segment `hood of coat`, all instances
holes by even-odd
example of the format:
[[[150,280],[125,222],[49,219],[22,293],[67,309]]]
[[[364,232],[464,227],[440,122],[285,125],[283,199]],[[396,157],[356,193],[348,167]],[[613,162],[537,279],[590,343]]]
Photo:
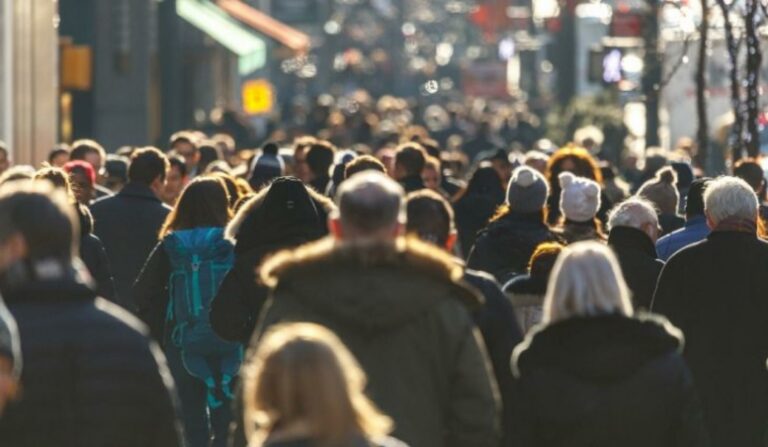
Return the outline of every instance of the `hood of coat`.
[[[356,331],[375,334],[406,324],[447,300],[458,300],[473,311],[483,302],[480,295],[462,281],[463,270],[450,255],[418,240],[402,238],[394,242],[376,242],[352,243],[326,238],[320,241],[289,251],[279,253],[265,262],[261,270],[263,282],[273,288],[287,290],[305,307],[319,312],[346,327],[353,327]]]
[[[262,190],[244,204],[226,228],[225,237],[236,241],[236,254],[266,247],[286,247],[318,239],[327,234],[327,219],[336,206],[326,197],[307,187],[297,179],[290,177],[277,178],[269,187]]]
[[[615,249],[620,255],[625,250],[642,253],[653,259],[658,257],[655,245],[649,236],[641,230],[630,227],[614,227],[610,232],[608,239],[608,244]]]
[[[673,352],[681,353],[684,345],[682,333],[664,318],[657,315],[644,314],[633,318],[617,315],[610,315],[595,317],[577,317],[547,325],[539,326],[530,332],[524,342],[515,348],[512,359],[512,370],[516,377],[524,376],[527,371],[537,369],[554,370],[586,381],[601,382],[621,380],[632,375],[645,365]]]

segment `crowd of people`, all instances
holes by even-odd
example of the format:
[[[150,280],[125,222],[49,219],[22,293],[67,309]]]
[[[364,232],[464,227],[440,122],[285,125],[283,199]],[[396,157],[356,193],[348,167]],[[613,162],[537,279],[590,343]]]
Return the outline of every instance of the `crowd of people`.
[[[239,150],[231,137],[184,130],[172,136],[165,149],[124,147],[109,155],[95,140],[82,140],[54,149],[43,167],[12,166],[0,144],[0,438],[1,445],[253,447],[473,446],[759,446],[768,440],[768,251],[764,227],[766,182],[758,161],[739,161],[732,176],[706,178],[689,164],[688,154],[649,151],[642,170],[637,165],[611,166],[591,139],[557,148],[532,139],[505,150],[503,128],[479,124],[473,137],[458,140],[415,125],[402,126],[397,142],[346,145],[343,131],[296,136],[289,144],[276,139],[255,150]]]

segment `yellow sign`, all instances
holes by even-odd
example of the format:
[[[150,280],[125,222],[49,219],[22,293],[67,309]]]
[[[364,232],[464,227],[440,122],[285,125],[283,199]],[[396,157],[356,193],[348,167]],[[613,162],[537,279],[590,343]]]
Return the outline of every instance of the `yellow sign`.
[[[242,90],[242,99],[243,109],[246,114],[255,115],[270,113],[272,110],[274,102],[274,93],[271,83],[262,79],[257,80],[250,80],[243,83]]]

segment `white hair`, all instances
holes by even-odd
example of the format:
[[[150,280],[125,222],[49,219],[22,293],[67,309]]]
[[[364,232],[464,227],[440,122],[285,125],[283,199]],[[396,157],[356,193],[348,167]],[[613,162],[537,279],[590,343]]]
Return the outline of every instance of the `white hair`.
[[[611,249],[603,244],[592,242],[579,242],[564,249],[555,264],[548,285],[543,307],[543,322],[547,324],[573,317],[584,316],[594,316],[618,313],[629,317],[633,312],[629,291],[616,258]]]
[[[633,196],[614,207],[608,214],[608,227],[609,231],[616,227],[630,227],[642,230],[644,225],[651,224],[657,227],[658,223],[658,217],[653,203],[641,197]]]
[[[756,219],[758,211],[758,200],[756,195],[752,188],[743,180],[739,178],[730,176],[722,176],[709,183],[704,194],[705,213],[715,225],[726,219],[733,218],[752,220]]]

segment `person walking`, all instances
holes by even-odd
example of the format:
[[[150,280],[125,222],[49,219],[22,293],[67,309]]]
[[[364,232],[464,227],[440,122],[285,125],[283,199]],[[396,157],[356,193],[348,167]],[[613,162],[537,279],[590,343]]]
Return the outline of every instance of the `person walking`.
[[[512,359],[512,368],[519,382],[515,413],[515,446],[665,447],[699,447],[707,445],[701,411],[690,373],[681,355],[683,340],[681,332],[660,316],[635,316],[627,287],[615,256],[607,246],[595,242],[581,242],[565,248],[555,265],[545,299],[543,324],[529,333],[524,343],[517,346]]]
[[[704,194],[705,214],[712,232],[706,239],[685,248],[672,257],[662,271],[652,305],[652,311],[665,315],[684,332],[686,339],[685,356],[702,397],[707,424],[714,446],[735,446],[754,447],[764,445],[768,415],[768,372],[765,367],[768,356],[768,303],[765,299],[765,291],[768,286],[768,243],[757,237],[758,199],[751,187],[743,180],[732,177],[721,177],[710,182]]]
[[[467,263],[469,268],[490,273],[501,283],[505,283],[516,276],[525,273],[528,262],[535,249],[540,243],[557,241],[558,237],[552,232],[546,222],[546,213],[545,208],[549,189],[545,178],[532,168],[523,166],[516,169],[508,185],[505,205],[478,236],[474,247],[469,255]]]
[[[144,148],[134,151],[128,173],[129,183],[116,195],[98,200],[90,207],[94,222],[94,233],[103,243],[112,269],[119,304],[130,311],[136,312],[137,308],[132,291],[132,287],[145,261],[157,242],[160,230],[171,209],[162,203],[158,197],[162,191],[169,168],[169,163],[165,155],[155,148]]]
[[[709,235],[710,231],[704,212],[704,202],[703,197],[707,186],[712,179],[708,178],[694,180],[688,191],[686,203],[686,222],[684,227],[660,238],[656,243],[656,247],[659,259],[666,262],[678,251],[687,246],[705,239]]]
[[[329,214],[335,210],[334,202],[304,184],[298,179],[293,177],[280,177],[243,205],[227,227],[226,237],[235,241],[235,255],[234,266],[224,279],[213,302],[210,317],[212,327],[221,338],[231,341],[238,341],[245,345],[249,343],[262,308],[268,297],[268,289],[257,279],[257,269],[267,256],[284,249],[295,247],[319,239],[328,234],[327,223]]]
[[[145,326],[122,308],[100,298],[82,281],[78,266],[74,262],[78,222],[69,198],[46,182],[18,183],[0,188],[0,291],[17,323],[24,363],[21,378],[23,397],[9,406],[0,421],[0,439],[3,445],[18,447],[60,446],[169,447],[182,446],[182,437],[176,411],[174,385],[162,353],[151,339]]]
[[[499,439],[497,425],[498,410],[493,381],[468,308],[479,305],[479,296],[459,283],[463,271],[452,258],[435,248],[415,240],[403,240],[405,217],[402,187],[380,172],[367,171],[355,175],[341,185],[337,200],[339,208],[330,221],[332,237],[289,251],[279,253],[267,261],[261,270],[264,282],[272,288],[271,298],[262,314],[257,335],[282,322],[299,321],[323,324],[336,333],[358,359],[370,379],[369,388],[372,400],[395,421],[394,436],[413,446],[497,446]]]
[[[392,420],[380,412],[365,394],[366,376],[354,357],[335,334],[322,326],[306,323],[294,323],[275,326],[266,333],[261,341],[253,346],[254,353],[243,369],[245,418],[250,447],[320,447],[324,446],[345,447],[406,447],[403,443],[387,435],[394,429]]]
[[[224,229],[231,216],[226,188],[221,179],[202,176],[194,179],[186,187],[160,233],[161,239],[145,264],[134,287],[139,316],[149,325],[155,338],[162,343],[179,390],[188,441],[192,447],[207,447],[212,437],[214,446],[226,446],[227,428],[231,419],[230,403],[234,397],[232,387],[242,361],[243,349],[239,343],[228,342],[219,338],[211,327],[208,316],[215,293],[234,262],[233,243],[224,237]]]
[[[561,189],[560,204],[561,219],[559,225],[553,230],[568,244],[581,241],[591,240],[604,241],[608,239],[602,231],[602,224],[596,217],[601,205],[601,185],[590,179],[578,177],[569,172],[563,172],[558,176]]]
[[[677,214],[679,205],[680,196],[677,187],[677,175],[672,167],[666,167],[657,172],[655,177],[641,186],[637,193],[637,195],[653,203],[657,211],[659,223],[662,229],[660,236],[666,235],[675,231],[683,227],[686,221]]]
[[[636,309],[649,309],[658,278],[664,263],[658,259],[655,244],[661,231],[657,215],[652,203],[638,197],[633,197],[621,203],[611,210],[608,217],[609,236],[608,244],[614,251],[617,256],[625,279],[632,294],[632,300]]]
[[[480,166],[472,175],[466,189],[460,195],[458,199],[453,205],[461,252],[463,259],[467,258],[476,241],[478,234],[489,222],[500,205],[504,204],[505,196],[504,186],[497,172],[490,166]]]

